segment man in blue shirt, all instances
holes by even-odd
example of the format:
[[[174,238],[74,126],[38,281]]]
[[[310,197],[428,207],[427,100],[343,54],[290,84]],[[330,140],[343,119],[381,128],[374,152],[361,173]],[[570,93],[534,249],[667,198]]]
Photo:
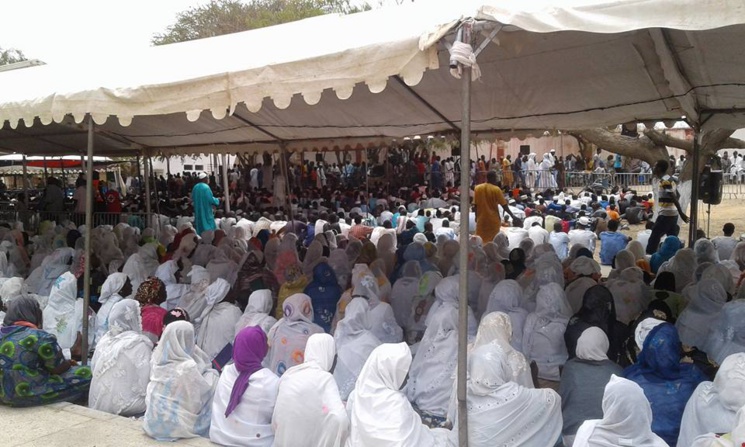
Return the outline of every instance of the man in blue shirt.
[[[610,220],[607,225],[609,230],[600,233],[601,249],[600,254],[601,265],[612,265],[614,259],[617,253],[625,248],[630,238],[622,233],[618,233],[619,224],[619,220]]]
[[[194,221],[196,232],[200,235],[205,231],[209,230],[213,231],[216,230],[213,207],[220,205],[219,199],[214,197],[210,188],[207,183],[209,179],[208,175],[201,171],[198,175],[199,180],[193,188],[191,196],[194,212]]]

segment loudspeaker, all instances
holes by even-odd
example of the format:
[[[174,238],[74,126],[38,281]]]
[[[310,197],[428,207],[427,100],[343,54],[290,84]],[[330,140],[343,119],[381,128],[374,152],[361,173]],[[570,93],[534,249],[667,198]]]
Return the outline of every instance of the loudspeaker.
[[[723,186],[723,171],[717,170],[702,174],[700,186],[700,193],[701,199],[705,204],[714,205],[720,204],[722,200]]]

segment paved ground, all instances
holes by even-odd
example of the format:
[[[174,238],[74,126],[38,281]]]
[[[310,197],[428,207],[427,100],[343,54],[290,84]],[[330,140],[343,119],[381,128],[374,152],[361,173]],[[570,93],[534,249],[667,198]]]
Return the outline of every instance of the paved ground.
[[[143,433],[141,422],[67,403],[60,403],[42,407],[26,408],[12,408],[0,405],[0,425],[2,429],[2,447],[28,446],[45,447],[122,447],[177,445],[198,447],[215,446],[207,440],[200,438],[185,440],[173,443],[156,442]]]

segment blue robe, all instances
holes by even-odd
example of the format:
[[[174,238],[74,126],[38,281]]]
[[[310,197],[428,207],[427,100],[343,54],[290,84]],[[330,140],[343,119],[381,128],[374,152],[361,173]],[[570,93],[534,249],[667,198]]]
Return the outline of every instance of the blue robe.
[[[663,323],[653,329],[646,338],[637,363],[625,369],[624,376],[640,386],[651,405],[653,416],[652,431],[666,441],[670,447],[676,446],[683,414],[686,405],[697,386],[708,378],[693,364],[680,362],[681,356],[681,343],[675,326],[668,323]]]
[[[215,231],[216,227],[212,207],[219,205],[219,200],[213,196],[211,189],[206,183],[200,182],[192,188],[192,200],[194,211],[194,222],[196,231],[199,235],[208,230]]]
[[[343,292],[339,286],[334,270],[326,262],[322,262],[314,267],[313,276],[313,281],[306,287],[304,291],[311,299],[314,315],[314,323],[322,327],[326,333],[331,333],[331,324],[334,317],[338,302]]]

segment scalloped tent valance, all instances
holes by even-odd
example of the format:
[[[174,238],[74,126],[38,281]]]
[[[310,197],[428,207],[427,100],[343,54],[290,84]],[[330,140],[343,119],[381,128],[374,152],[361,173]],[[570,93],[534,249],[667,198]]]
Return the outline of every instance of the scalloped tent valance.
[[[149,153],[258,152],[318,150],[383,144],[412,135],[456,136],[460,129],[461,85],[449,72],[449,54],[444,43],[463,18],[473,17],[486,23],[481,42],[491,26],[502,26],[495,39],[477,57],[483,75],[472,87],[472,129],[475,134],[496,135],[611,125],[632,121],[676,120],[685,115],[690,122],[711,127],[739,128],[745,123],[745,49],[745,4],[739,0],[568,0],[557,6],[551,0],[463,0],[455,2],[422,2],[346,16],[330,15],[252,31],[153,48],[108,60],[103,55],[62,66],[41,66],[0,73],[0,150],[50,154],[69,154],[84,151],[86,143],[84,117],[89,113],[96,123],[96,154],[126,155],[136,151]]]

